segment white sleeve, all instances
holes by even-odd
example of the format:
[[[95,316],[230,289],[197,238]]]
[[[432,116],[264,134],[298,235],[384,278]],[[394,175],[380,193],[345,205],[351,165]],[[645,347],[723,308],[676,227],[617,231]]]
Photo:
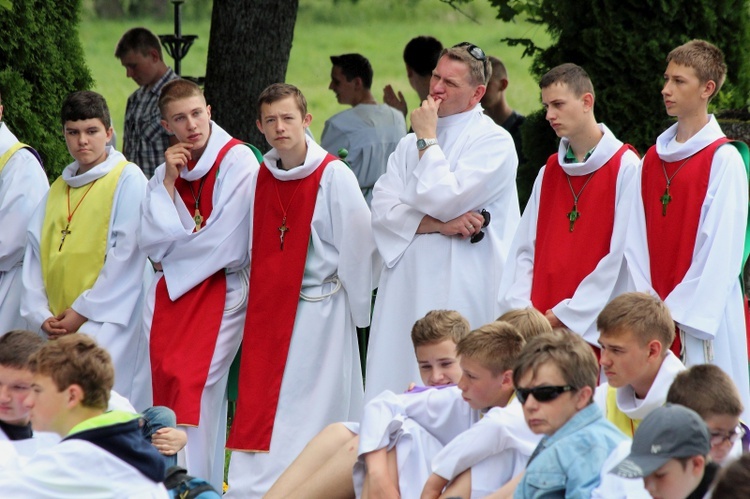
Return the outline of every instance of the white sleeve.
[[[44,321],[53,316],[49,306],[41,268],[40,246],[41,232],[46,209],[47,193],[38,205],[30,220],[27,235],[27,241],[22,269],[22,278],[23,286],[20,310],[21,314],[28,323],[31,329],[39,331]]]

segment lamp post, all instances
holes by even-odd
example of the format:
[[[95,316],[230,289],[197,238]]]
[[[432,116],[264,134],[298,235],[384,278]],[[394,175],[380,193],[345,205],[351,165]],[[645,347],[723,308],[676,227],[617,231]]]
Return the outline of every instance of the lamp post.
[[[199,37],[196,35],[183,35],[181,28],[182,21],[181,14],[181,7],[185,0],[171,0],[174,7],[174,34],[159,35],[160,41],[167,52],[174,60],[174,70],[176,74],[181,76],[181,61],[187,54],[194,41]]]

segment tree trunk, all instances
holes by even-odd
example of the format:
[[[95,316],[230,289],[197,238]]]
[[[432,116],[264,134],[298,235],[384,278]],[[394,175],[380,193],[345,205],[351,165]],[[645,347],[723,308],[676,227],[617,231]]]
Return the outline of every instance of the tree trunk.
[[[256,104],[258,95],[267,85],[284,81],[290,54],[299,0],[214,0],[213,6],[206,72],[205,92],[207,100],[212,108],[212,118],[234,137],[251,143],[264,151],[270,148],[256,126],[257,113]]]

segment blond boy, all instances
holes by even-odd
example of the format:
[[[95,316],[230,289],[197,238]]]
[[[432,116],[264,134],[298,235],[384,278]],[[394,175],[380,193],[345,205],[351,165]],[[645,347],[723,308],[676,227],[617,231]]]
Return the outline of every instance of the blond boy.
[[[504,322],[494,322],[473,331],[459,342],[457,349],[463,373],[457,387],[428,391],[420,394],[396,396],[387,392],[379,400],[368,403],[363,418],[359,452],[360,459],[355,469],[355,486],[362,486],[362,498],[376,490],[389,490],[400,493],[402,497],[419,497],[431,472],[431,460],[443,447],[479,420],[480,414],[493,407],[507,407],[508,414],[514,413],[514,404],[510,404],[513,391],[511,368],[525,341],[514,327]],[[517,406],[516,418],[510,417],[500,440],[505,440],[508,451],[501,464],[502,474],[507,480],[523,468],[537,440],[527,430]]]
[[[150,258],[158,272],[149,289],[142,319],[144,329],[149,331],[155,404],[169,407],[176,412],[178,425],[185,425],[189,442],[184,453],[189,474],[206,478],[217,489],[221,490],[224,474],[224,446],[226,438],[226,387],[229,368],[241,342],[245,310],[251,199],[251,175],[259,168],[253,152],[211,120],[211,110],[198,86],[186,80],[175,80],[163,86],[159,102],[164,126],[180,141],[166,150],[165,159],[149,182],[141,210],[142,220],[137,235],[138,245]]]
[[[268,499],[299,497],[324,499],[336,494],[353,497],[355,493],[352,478],[352,469],[356,462],[360,427],[358,422],[330,424],[306,445],[304,450],[282,475],[264,497]],[[461,377],[461,371],[455,347],[470,330],[468,321],[456,311],[444,310],[432,310],[412,326],[411,336],[422,380],[423,387],[436,387],[457,383]],[[408,392],[423,390],[412,385]]]
[[[618,297],[607,305],[597,319],[597,326],[600,330],[599,343],[601,347],[600,364],[608,381],[597,388],[595,399],[607,418],[628,437],[632,437],[641,421],[649,413],[665,403],[667,392],[673,380],[685,367],[669,349],[674,337],[673,323],[668,308],[659,298],[643,293],[627,293]]]
[[[544,313],[553,327],[567,327],[579,334],[592,345],[597,345],[596,317],[611,299],[627,289],[627,274],[623,265],[626,229],[632,203],[639,159],[633,148],[617,139],[604,124],[598,123],[594,115],[595,95],[591,79],[582,67],[569,63],[555,67],[543,76],[539,84],[547,121],[561,140],[558,152],[552,155],[537,176],[529,202],[524,212],[510,252],[511,268],[504,271],[499,294],[500,311],[532,306]]]
[[[629,225],[628,243],[626,258],[637,289],[642,291],[653,290],[667,305],[679,331],[671,348],[687,366],[706,363],[718,365],[733,379],[742,397],[746,412],[750,404],[750,388],[744,302],[739,276],[743,265],[743,251],[748,214],[747,147],[742,143],[728,141],[713,115],[708,114],[707,107],[724,82],[727,70],[722,51],[706,41],[693,40],[669,52],[662,93],[666,114],[677,119],[676,123],[660,135],[644,157],[638,184],[633,221]]]
[[[29,366],[33,374],[32,388],[24,403],[29,412],[34,431],[51,431],[64,438],[60,443],[38,452],[21,468],[0,472],[0,485],[6,497],[65,498],[108,497],[120,496],[152,498],[168,497],[161,482],[165,472],[165,466],[161,456],[142,436],[137,415],[120,411],[105,412],[115,377],[110,355],[87,335],[70,334],[48,343],[30,358]]]

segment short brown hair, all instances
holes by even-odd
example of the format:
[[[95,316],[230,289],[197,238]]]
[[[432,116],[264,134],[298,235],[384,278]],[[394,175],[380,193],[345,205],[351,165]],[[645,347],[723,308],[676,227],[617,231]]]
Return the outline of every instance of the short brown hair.
[[[422,318],[416,321],[411,330],[411,338],[414,348],[424,345],[438,343],[446,340],[450,340],[458,344],[462,338],[468,334],[470,330],[470,326],[468,322],[459,312],[450,310],[432,310]]]
[[[505,371],[512,369],[526,341],[516,328],[507,322],[495,321],[472,331],[457,343],[457,355],[464,358],[470,358],[478,362],[484,367],[490,370],[495,377]]]
[[[737,389],[731,378],[718,366],[709,364],[692,365],[688,370],[679,373],[672,382],[667,395],[666,402],[682,405],[697,412],[704,420],[711,416],[727,415],[732,416],[740,416],[744,409]]]
[[[162,48],[159,38],[151,31],[144,27],[135,27],[125,32],[117,43],[115,51],[115,57],[119,59],[125,56],[128,52],[135,51],[145,56],[151,48],[158,51],[159,59],[163,60]]]
[[[544,89],[556,84],[566,84],[576,97],[580,97],[586,93],[590,93],[595,96],[593,84],[588,74],[582,67],[572,63],[566,63],[555,67],[548,71],[540,80],[539,85],[540,89]]]
[[[710,496],[714,499],[745,499],[750,497],[750,453],[746,453],[741,455],[738,459],[723,467],[719,472]]]
[[[709,98],[709,101],[719,92],[725,80],[727,72],[727,66],[724,60],[724,54],[718,47],[704,40],[692,40],[672,50],[668,55],[666,61],[684,66],[693,68],[702,85],[712,80],[716,84],[716,88]]]
[[[103,96],[93,91],[77,91],[67,95],[62,104],[60,116],[63,128],[66,122],[93,119],[99,119],[107,130],[111,127],[111,118],[107,103]]]
[[[486,85],[492,74],[492,66],[486,58],[484,61],[477,59],[470,54],[468,50],[472,44],[465,42],[452,47],[443,49],[438,60],[443,57],[462,62],[466,64],[469,69],[469,80],[472,85]]]
[[[47,342],[41,349],[31,356],[29,363],[29,368],[33,373],[50,377],[60,392],[73,384],[80,386],[85,394],[81,403],[85,407],[103,410],[107,408],[110,392],[114,384],[114,370],[110,354],[90,337],[80,333],[73,333],[62,337],[56,340]]]
[[[28,369],[28,365],[30,356],[38,351],[44,345],[44,341],[39,334],[26,330],[13,330],[0,337],[0,366],[16,369]]]
[[[532,307],[510,310],[499,317],[497,320],[507,322],[514,326],[519,331],[526,341],[537,335],[552,332],[552,328],[550,323],[542,313]]]
[[[659,298],[642,292],[631,292],[622,294],[614,299],[602,310],[597,319],[597,327],[601,335],[622,332],[626,330],[632,331],[636,338],[644,345],[653,340],[657,340],[662,344],[664,356],[671,346],[675,337],[675,325],[668,308]]]
[[[508,79],[507,69],[504,64],[499,58],[492,56],[487,56],[488,62],[492,69],[491,75],[495,79],[499,80],[504,79]]]
[[[257,103],[258,119],[262,119],[261,109],[263,104],[271,104],[288,97],[294,97],[303,118],[307,115],[307,103],[306,99],[298,87],[290,84],[282,83],[274,83],[264,89],[259,96]]]
[[[202,89],[195,83],[189,80],[183,79],[177,79],[168,82],[162,87],[158,102],[158,105],[162,118],[166,119],[166,107],[173,102],[196,96],[204,97]]]
[[[529,370],[535,375],[540,366],[550,363],[554,364],[559,370],[566,384],[578,389],[588,386],[595,391],[599,374],[599,365],[590,345],[578,335],[572,332],[557,331],[550,333],[544,334],[531,338],[521,352],[513,372],[514,385],[518,386],[520,380]],[[594,402],[592,397],[589,403]]]

